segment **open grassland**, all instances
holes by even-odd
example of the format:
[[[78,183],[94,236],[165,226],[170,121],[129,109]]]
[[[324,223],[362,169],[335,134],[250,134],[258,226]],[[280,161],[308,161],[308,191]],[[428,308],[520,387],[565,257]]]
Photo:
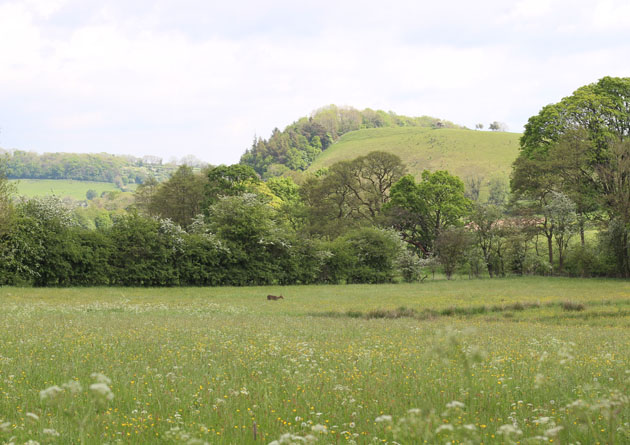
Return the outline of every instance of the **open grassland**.
[[[99,197],[103,191],[120,191],[113,183],[69,180],[43,180],[22,179],[10,181],[17,183],[17,194],[28,197],[55,195],[61,197],[70,197],[77,200],[85,200],[87,191],[91,189],[95,190]]]
[[[408,172],[418,177],[423,170],[445,170],[462,178],[477,176],[487,179],[496,176],[507,177],[511,169],[511,165],[518,155],[519,139],[521,135],[516,133],[478,131],[459,129],[437,129],[414,127],[398,127],[394,128],[366,129],[347,133],[336,143],[323,152],[313,163],[308,171],[314,171],[342,160],[349,160],[376,150],[386,151],[398,155],[408,167]]]
[[[441,281],[410,285],[140,289],[121,288],[55,289],[1,288],[0,339],[0,443],[35,440],[41,443],[268,443],[275,440],[284,443],[447,443],[628,443],[630,439],[628,387],[630,376],[630,281],[525,278],[521,279]],[[286,299],[268,303],[266,294],[283,294]]]

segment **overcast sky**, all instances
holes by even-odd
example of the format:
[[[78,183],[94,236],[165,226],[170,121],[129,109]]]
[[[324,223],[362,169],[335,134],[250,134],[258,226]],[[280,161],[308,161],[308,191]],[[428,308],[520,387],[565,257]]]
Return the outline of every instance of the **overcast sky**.
[[[316,1],[120,0],[0,0],[0,147],[45,152],[103,152],[141,156],[151,154],[167,159],[192,154],[212,164],[237,162],[256,134],[267,139],[274,127],[283,127],[329,103],[388,110],[407,115],[431,115],[473,128],[477,122],[505,121],[511,131],[520,132],[529,117],[546,105],[572,93],[577,88],[606,76],[630,76],[630,3],[626,0],[543,0],[417,1],[321,0]]]

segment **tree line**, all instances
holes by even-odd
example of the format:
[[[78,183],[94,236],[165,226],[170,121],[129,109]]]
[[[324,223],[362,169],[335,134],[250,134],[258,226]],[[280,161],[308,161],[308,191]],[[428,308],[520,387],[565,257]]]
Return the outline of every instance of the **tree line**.
[[[122,188],[128,184],[139,184],[151,177],[160,181],[167,179],[177,168],[176,163],[163,163],[161,158],[153,156],[146,156],[142,158],[107,154],[50,153],[40,154],[19,150],[4,151],[0,149],[0,157],[3,163],[4,174],[10,179],[58,179],[86,181],[111,182]],[[197,167],[206,165],[191,155],[180,159],[181,164]]]
[[[182,165],[164,183],[149,179],[139,186],[126,211],[106,212],[106,203],[92,225],[83,211],[69,209],[54,197],[16,201],[6,175],[0,182],[0,284],[55,285],[139,285],[148,286],[349,283],[375,283],[422,280],[433,274],[499,277],[514,274],[629,277],[630,273],[630,108],[630,78],[606,78],[577,90],[574,94],[543,109],[528,121],[509,185],[493,182],[486,197],[479,194],[480,177],[463,180],[444,171],[424,171],[419,179],[407,174],[405,164],[394,154],[379,151],[335,164],[306,177],[298,184],[288,177],[275,176],[265,179],[246,163],[198,170]]]
[[[198,172],[183,165],[166,182],[147,181],[138,188],[132,209],[88,227],[56,197],[36,198],[12,202],[9,182],[2,180],[6,220],[0,238],[0,284],[64,285],[230,285],[312,283],[371,283],[390,282],[403,275],[410,280],[417,278],[419,261],[385,220],[390,192],[404,176],[404,166],[397,156],[381,152],[374,152],[351,161],[338,163],[310,178],[301,187],[288,178],[276,177],[263,182],[251,167],[243,165],[221,166]],[[426,180],[437,184],[445,175],[459,184],[458,192],[463,201],[463,183],[445,172],[426,173]]]

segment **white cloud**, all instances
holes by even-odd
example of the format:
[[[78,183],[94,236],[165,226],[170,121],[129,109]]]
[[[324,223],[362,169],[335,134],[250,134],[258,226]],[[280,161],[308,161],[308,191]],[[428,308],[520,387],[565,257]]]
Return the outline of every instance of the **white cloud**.
[[[23,0],[22,4],[30,11],[37,16],[47,18],[53,14],[58,11],[68,3],[68,0]]]
[[[593,23],[596,28],[608,31],[615,30],[627,30],[628,26],[628,19],[630,16],[630,4],[625,0],[618,0],[616,1],[610,0],[601,1],[594,6],[594,12],[592,16]]]
[[[543,17],[552,12],[552,2],[549,0],[519,0],[512,8],[508,14],[504,15],[503,19],[509,21],[516,21],[536,19]]]
[[[0,75],[9,76],[15,72],[19,72],[22,67],[27,66],[31,63],[33,59],[38,57],[41,43],[41,36],[39,31],[33,23],[31,14],[23,7],[18,4],[8,3],[0,5],[0,64],[4,69],[0,71]]]
[[[625,75],[630,71],[628,33],[622,21],[630,12],[623,2],[602,1],[598,3],[527,0],[512,4],[495,0],[483,2],[402,2],[370,4],[356,1],[338,3],[234,2],[211,5],[193,0],[130,3],[113,1],[105,5],[31,0],[23,2],[0,2],[0,85],[2,146],[40,150],[103,151],[141,155],[154,154],[167,158],[191,153],[212,163],[235,162],[250,144],[254,133],[267,138],[274,126],[281,128],[316,108],[331,103],[384,109],[412,115],[430,114],[470,126],[478,122],[506,121],[515,132],[540,108],[605,75]]]

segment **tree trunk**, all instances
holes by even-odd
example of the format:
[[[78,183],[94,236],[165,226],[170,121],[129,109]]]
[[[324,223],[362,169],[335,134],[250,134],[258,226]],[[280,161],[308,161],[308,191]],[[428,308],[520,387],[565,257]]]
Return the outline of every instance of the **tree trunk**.
[[[490,278],[493,278],[494,274],[493,266],[491,261],[490,259],[490,255],[489,248],[485,246],[485,249],[482,245],[482,250],[487,269],[489,274]]]
[[[549,234],[546,234],[548,246],[548,254],[549,262],[551,270],[551,274],[553,275],[553,237],[552,233],[547,233]]]
[[[626,278],[630,277],[630,260],[629,262],[630,251],[629,253],[630,246],[628,246],[628,234],[627,230],[624,230],[623,241],[624,246],[623,250],[624,254],[623,262],[624,276]]]
[[[498,243],[497,250],[497,255],[499,262],[498,267],[498,271],[497,269],[496,274],[502,276],[500,277],[505,277],[506,274],[505,271],[504,256],[502,251],[502,247],[501,243]]]

